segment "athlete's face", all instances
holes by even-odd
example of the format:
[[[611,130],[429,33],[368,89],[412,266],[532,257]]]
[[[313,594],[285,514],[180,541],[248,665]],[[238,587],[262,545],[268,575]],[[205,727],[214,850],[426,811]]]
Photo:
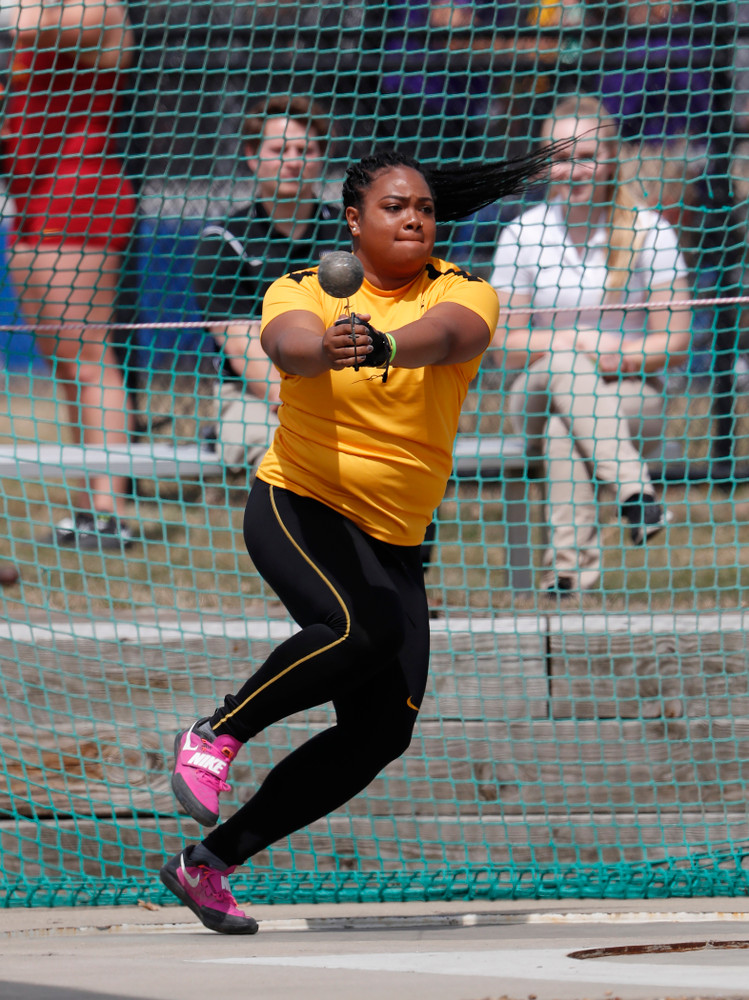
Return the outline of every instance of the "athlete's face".
[[[395,288],[406,283],[419,273],[433,252],[436,235],[435,209],[433,195],[423,175],[411,167],[399,166],[384,169],[377,174],[365,194],[360,208],[349,207],[346,211],[347,220],[354,242],[354,249],[362,261],[368,278],[378,287]]]
[[[552,167],[553,194],[567,205],[604,203],[610,197],[609,190],[614,170],[614,148],[599,120],[592,118],[563,117],[555,122],[545,130],[551,142],[564,142],[563,147],[555,152]]]
[[[322,164],[322,149],[319,142],[303,123],[284,117],[272,117],[265,122],[262,139],[255,155],[251,155],[248,160],[256,179],[258,196],[265,201],[285,200],[312,197],[312,188],[320,176]]]

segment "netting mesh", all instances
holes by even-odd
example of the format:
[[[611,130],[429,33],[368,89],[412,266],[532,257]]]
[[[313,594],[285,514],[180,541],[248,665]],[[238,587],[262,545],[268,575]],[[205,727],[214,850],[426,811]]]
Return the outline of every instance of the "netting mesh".
[[[431,166],[514,157],[581,126],[576,155],[534,186],[439,231],[438,255],[491,280],[503,303],[500,327],[463,410],[454,468],[426,555],[433,649],[428,697],[410,750],[349,805],[261,854],[242,875],[252,898],[262,901],[730,895],[746,893],[749,672],[745,603],[748,572],[744,307],[747,176],[747,5],[738,3],[412,2],[109,2],[2,7],[3,85],[0,354],[4,392],[0,409],[0,732],[0,861],[4,905],[62,905],[160,899],[157,868],[198,830],[178,812],[169,785],[174,733],[235,691],[293,626],[243,550],[241,516],[253,468],[274,429],[273,376],[256,350],[262,293],[271,279],[348,243],[338,215],[343,171],[377,141],[392,142]],[[225,815],[254,790],[273,763],[332,721],[323,707],[280,723],[258,737],[234,768]],[[643,546],[621,507],[634,483],[672,518]],[[292,142],[301,150],[284,182]],[[550,342],[529,354],[529,335]]]

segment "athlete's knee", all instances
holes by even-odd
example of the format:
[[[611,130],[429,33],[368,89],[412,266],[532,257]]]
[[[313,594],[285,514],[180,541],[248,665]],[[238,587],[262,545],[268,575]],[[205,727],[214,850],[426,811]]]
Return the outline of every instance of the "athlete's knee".
[[[405,725],[399,729],[394,729],[389,732],[383,747],[386,758],[386,764],[398,759],[405,754],[411,744],[413,732],[413,725],[406,727]]]
[[[355,721],[358,742],[363,756],[369,759],[374,770],[378,772],[394,761],[400,758],[408,749],[411,742],[416,716],[414,711],[412,717],[392,718],[386,716],[379,719],[376,726],[368,725],[366,721],[359,718],[358,722]]]
[[[404,755],[410,743],[410,734],[408,738],[396,740],[390,736],[385,739],[357,740],[355,753],[358,765],[367,773],[371,781],[389,765]]]

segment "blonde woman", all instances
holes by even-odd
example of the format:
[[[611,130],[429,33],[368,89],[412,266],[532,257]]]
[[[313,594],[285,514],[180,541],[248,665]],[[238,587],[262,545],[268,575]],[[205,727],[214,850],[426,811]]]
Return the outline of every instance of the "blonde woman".
[[[642,544],[663,527],[668,518],[656,498],[645,459],[663,438],[664,401],[660,373],[688,349],[690,313],[677,305],[688,296],[686,269],[673,228],[655,212],[639,207],[618,177],[620,151],[614,124],[598,101],[586,96],[563,98],[543,125],[542,140],[556,143],[548,201],[530,208],[502,231],[495,255],[491,282],[499,296],[502,318],[493,344],[504,352],[504,367],[524,370],[510,385],[510,413],[514,428],[527,437],[529,451],[544,456],[547,472],[550,545],[544,559],[543,588],[556,596],[594,587],[600,579],[601,548],[598,530],[597,487],[610,486],[635,544]],[[621,304],[640,308],[602,310],[600,306]]]

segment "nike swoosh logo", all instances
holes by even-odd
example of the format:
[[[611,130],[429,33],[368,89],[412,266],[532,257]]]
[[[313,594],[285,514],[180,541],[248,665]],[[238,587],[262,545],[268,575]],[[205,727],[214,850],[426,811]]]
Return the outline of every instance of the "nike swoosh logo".
[[[200,749],[201,743],[199,742],[194,745],[192,745],[190,741],[190,737],[193,731],[193,726],[185,734],[185,736],[182,749],[185,751],[194,751]]]
[[[185,866],[184,859],[184,855],[181,855],[180,860],[182,874],[185,880],[192,888],[196,888],[200,881],[200,876],[192,877],[188,874]]]

